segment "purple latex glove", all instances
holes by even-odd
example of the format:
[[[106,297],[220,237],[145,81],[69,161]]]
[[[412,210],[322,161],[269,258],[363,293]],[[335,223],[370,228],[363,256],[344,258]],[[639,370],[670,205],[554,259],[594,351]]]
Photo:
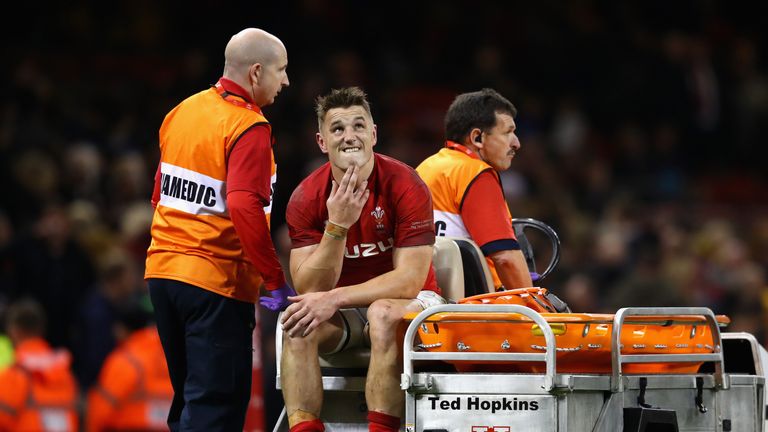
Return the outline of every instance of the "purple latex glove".
[[[534,282],[540,279],[540,275],[536,272],[530,272],[530,275],[533,282],[534,280]]]
[[[291,303],[288,299],[289,296],[296,296],[297,294],[295,290],[286,282],[278,288],[272,291],[269,291],[270,296],[264,296],[260,297],[260,304],[267,309],[274,311],[284,311]]]

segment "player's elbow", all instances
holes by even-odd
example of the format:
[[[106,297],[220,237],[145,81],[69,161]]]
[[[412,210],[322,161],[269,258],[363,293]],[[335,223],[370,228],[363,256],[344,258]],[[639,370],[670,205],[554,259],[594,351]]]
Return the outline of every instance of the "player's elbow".
[[[422,280],[422,284],[411,284],[405,288],[403,293],[401,297],[404,299],[413,299],[417,297],[419,293],[422,289],[424,284]]]
[[[316,292],[327,291],[327,284],[321,283],[316,279],[310,279],[308,280],[303,280],[295,283],[294,288],[299,295],[304,294]]]
[[[403,249],[395,251],[395,266],[396,276],[399,281],[399,297],[405,299],[414,299],[423,288],[429,274],[431,266],[433,251],[433,247],[429,245]]]
[[[400,297],[406,299],[414,299],[423,288],[428,274],[429,268],[428,266],[423,269],[413,269],[407,276],[403,278],[403,283],[401,286],[401,293]]]
[[[339,275],[335,272],[326,270],[326,271],[319,270],[308,274],[297,271],[292,277],[294,284],[294,289],[300,294],[328,291],[334,288],[338,281]]]

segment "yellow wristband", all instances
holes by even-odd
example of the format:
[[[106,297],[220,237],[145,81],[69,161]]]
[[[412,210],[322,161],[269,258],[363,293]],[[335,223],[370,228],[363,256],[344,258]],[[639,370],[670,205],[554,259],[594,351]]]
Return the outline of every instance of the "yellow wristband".
[[[325,232],[324,230],[324,234],[328,236],[337,240],[343,240],[344,238],[344,237],[333,234],[326,230]]]
[[[346,237],[349,228],[345,228],[339,225],[334,223],[329,220],[326,224],[324,233],[329,236],[333,238],[341,240]]]

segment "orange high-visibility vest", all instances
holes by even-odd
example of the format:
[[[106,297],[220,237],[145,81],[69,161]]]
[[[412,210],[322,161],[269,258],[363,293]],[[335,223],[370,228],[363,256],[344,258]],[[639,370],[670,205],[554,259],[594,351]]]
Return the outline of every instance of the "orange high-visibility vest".
[[[253,303],[257,299],[263,279],[245,254],[228,213],[226,199],[227,158],[240,136],[255,125],[269,125],[257,106],[233,100],[216,86],[185,99],[167,115],[160,129],[161,194],[154,216],[151,229],[152,239],[147,256],[145,277],[171,279],[185,282],[228,297]],[[274,155],[271,151],[271,180],[273,187],[276,180],[276,169]],[[271,204],[264,209],[269,224]]]
[[[442,236],[472,239],[461,217],[461,208],[465,193],[477,176],[486,171],[491,171],[500,184],[499,174],[488,164],[479,158],[474,158],[463,152],[447,148],[443,148],[437,153],[424,160],[416,169],[419,175],[429,187],[432,196],[436,234]],[[502,285],[492,260],[486,257],[494,282],[494,286],[498,288]],[[503,209],[511,220],[512,216],[506,204]]]
[[[0,373],[0,432],[76,432],[79,426],[76,406],[78,391],[74,377],[70,369],[71,359],[70,354],[63,350],[54,350],[42,339],[35,339],[26,341],[18,346],[14,365]]]
[[[89,391],[86,421],[86,432],[112,431],[162,431],[168,429],[167,418],[173,396],[173,392],[160,339],[154,326],[135,331],[114,351],[106,359],[101,371],[98,383]]]

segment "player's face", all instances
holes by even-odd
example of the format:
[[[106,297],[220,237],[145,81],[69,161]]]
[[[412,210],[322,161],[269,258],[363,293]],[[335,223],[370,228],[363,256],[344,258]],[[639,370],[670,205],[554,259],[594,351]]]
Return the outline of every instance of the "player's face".
[[[352,107],[330,109],[326,114],[317,137],[318,144],[323,153],[327,153],[331,164],[335,168],[342,171],[353,165],[363,168],[372,163],[373,148],[376,143],[376,126],[367,111],[361,106],[350,106]]]
[[[516,125],[513,117],[507,114],[496,113],[496,125],[488,132],[483,134],[482,147],[479,151],[483,159],[497,171],[502,171],[509,168],[517,150],[521,147],[520,141],[515,133]]]

